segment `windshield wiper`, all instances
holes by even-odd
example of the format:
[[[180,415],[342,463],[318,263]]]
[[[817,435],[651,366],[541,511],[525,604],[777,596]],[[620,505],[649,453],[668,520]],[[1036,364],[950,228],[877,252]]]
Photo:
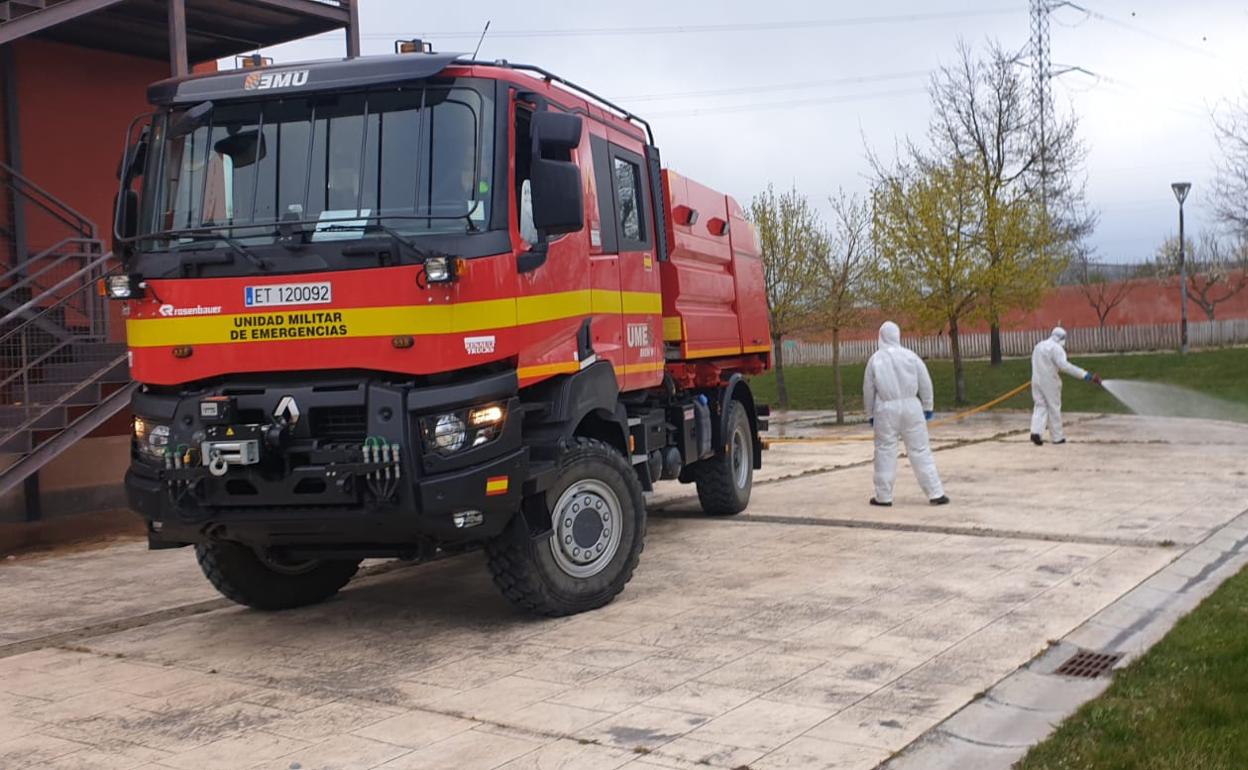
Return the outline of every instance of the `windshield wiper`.
[[[265,271],[269,270],[269,265],[259,257],[249,250],[240,242],[231,236],[220,233],[190,232],[182,232],[172,236],[176,238],[190,238],[192,244],[210,241],[218,241],[224,243],[235,253],[243,257],[258,270]],[[183,245],[170,247],[169,252],[194,251]]]
[[[235,253],[244,257],[250,263],[259,270],[267,270],[269,265],[249,250],[238,240],[222,233],[217,233],[187,230],[168,230],[140,235],[133,239],[135,243],[150,240],[165,240],[190,239],[191,244],[175,245],[170,245],[168,251],[172,253],[190,251],[186,246],[205,241],[219,241],[224,243]]]

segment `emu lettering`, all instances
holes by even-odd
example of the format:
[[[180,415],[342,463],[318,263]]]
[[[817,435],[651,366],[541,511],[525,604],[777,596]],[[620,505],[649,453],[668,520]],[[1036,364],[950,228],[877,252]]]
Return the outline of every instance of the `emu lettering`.
[[[309,71],[305,69],[280,72],[257,72],[251,73],[245,78],[243,86],[244,90],[265,90],[303,86],[308,82]]]

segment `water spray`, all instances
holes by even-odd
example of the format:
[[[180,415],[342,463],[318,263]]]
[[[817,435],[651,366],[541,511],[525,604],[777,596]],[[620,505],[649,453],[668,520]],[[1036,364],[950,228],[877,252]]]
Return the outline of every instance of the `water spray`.
[[[1100,384],[1113,396],[1135,414],[1150,416],[1188,418],[1243,422],[1248,424],[1248,406],[1213,397],[1185,388],[1165,384],[1128,380],[1106,379]]]

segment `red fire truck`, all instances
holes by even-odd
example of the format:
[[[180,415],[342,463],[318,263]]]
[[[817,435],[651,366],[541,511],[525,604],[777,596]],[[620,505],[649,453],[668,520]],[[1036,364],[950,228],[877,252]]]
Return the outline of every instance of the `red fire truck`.
[[[365,557],[419,559],[484,546],[495,582],[510,601],[539,614],[562,615],[603,606],[623,589],[638,563],[646,528],[646,494],[660,478],[693,483],[708,515],[736,514],[747,506],[768,416],[744,379],[770,366],[767,309],[757,240],[737,201],[663,168],[648,123],[578,86],[534,66],[469,60],[417,45],[415,53],[246,69],[155,83],[148,92],[154,111],[133,123],[121,166],[116,225],[125,270],[105,280],[108,295],[123,302],[136,393],[132,461],[126,480],[130,505],[146,519],[151,548],[193,545],[204,573],[226,597],[260,609],[281,609],[325,600],[347,583]]]

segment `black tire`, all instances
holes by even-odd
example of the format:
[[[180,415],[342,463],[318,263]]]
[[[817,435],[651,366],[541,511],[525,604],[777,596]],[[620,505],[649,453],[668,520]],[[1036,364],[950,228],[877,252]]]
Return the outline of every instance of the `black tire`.
[[[700,504],[705,514],[719,516],[736,515],[747,508],[751,495],[753,467],[753,437],[745,407],[738,400],[730,400],[727,418],[726,451],[717,452],[715,456],[699,462],[691,466]]]
[[[359,560],[327,560],[287,566],[272,560],[268,562],[250,547],[230,542],[216,542],[196,545],[195,550],[198,563],[205,576],[222,595],[239,604],[266,611],[289,609],[319,603],[333,596],[350,581],[359,568]]]
[[[575,614],[604,606],[620,593],[632,577],[645,543],[646,513],[644,497],[637,474],[621,454],[603,441],[576,437],[560,456],[558,476],[546,494],[546,506],[552,513],[554,530],[549,538],[533,539],[523,515],[516,515],[504,533],[487,544],[488,565],[495,583],[509,601],[528,612],[553,617]],[[579,565],[569,551],[580,547],[590,562]],[[618,522],[613,536],[608,524],[600,524],[598,512],[607,507],[601,519]],[[598,549],[601,555],[590,557],[591,549]],[[569,523],[561,528],[561,519]]]

